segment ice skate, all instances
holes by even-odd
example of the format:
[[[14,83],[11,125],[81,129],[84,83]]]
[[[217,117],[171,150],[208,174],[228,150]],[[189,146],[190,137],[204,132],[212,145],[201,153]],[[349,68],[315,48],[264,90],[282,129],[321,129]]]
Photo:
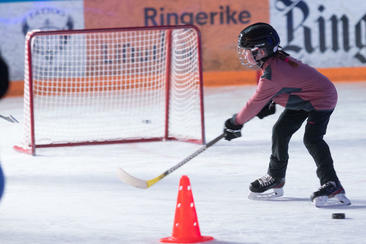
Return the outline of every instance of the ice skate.
[[[248,197],[249,199],[254,200],[266,200],[283,196],[283,189],[282,189],[285,183],[285,178],[281,178],[277,179],[270,176],[271,175],[266,175],[251,183],[249,187],[250,191],[251,191]]]
[[[311,196],[311,200],[315,205],[317,207],[329,207],[344,206],[351,205],[351,203],[349,199],[345,196],[345,191],[340,183],[337,183],[333,181],[329,181],[320,187],[318,191],[314,192]]]

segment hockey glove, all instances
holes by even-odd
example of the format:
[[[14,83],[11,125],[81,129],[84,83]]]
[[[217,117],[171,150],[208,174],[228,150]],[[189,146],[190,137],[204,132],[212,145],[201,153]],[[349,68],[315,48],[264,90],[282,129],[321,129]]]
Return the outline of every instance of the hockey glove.
[[[263,119],[263,118],[273,114],[276,112],[276,104],[272,101],[269,102],[269,103],[265,105],[262,109],[257,115],[258,118]]]
[[[226,120],[224,126],[224,131],[223,129],[224,134],[224,138],[229,141],[236,138],[241,137],[241,130],[243,126],[244,125],[240,125],[235,122],[236,114],[233,117]]]

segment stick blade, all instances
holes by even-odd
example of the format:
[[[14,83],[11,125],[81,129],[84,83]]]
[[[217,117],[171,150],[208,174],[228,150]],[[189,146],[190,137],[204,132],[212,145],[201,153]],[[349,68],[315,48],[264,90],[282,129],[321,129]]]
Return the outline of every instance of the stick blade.
[[[137,188],[146,189],[149,187],[147,181],[142,180],[135,177],[129,174],[124,170],[120,168],[119,167],[118,173],[119,177],[124,183],[128,184]]]

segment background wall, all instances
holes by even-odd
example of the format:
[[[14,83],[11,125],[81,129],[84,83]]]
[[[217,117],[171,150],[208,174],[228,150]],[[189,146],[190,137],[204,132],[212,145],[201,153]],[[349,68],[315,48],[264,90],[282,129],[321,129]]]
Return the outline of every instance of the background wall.
[[[11,95],[20,95],[22,91],[22,82],[24,74],[24,38],[27,31],[34,29],[71,29],[94,28],[188,24],[194,24],[200,28],[202,35],[204,77],[205,85],[225,85],[255,83],[256,72],[244,70],[240,65],[236,53],[236,40],[239,32],[248,25],[259,21],[271,23],[278,31],[281,38],[281,45],[292,55],[311,65],[318,67],[322,72],[333,80],[365,80],[366,72],[364,67],[366,62],[366,9],[358,7],[363,5],[363,0],[336,1],[332,0],[313,1],[307,0],[248,0],[244,1],[230,0],[130,0],[75,0],[71,1],[1,1],[0,6],[0,50],[10,67],[10,73],[12,81]]]

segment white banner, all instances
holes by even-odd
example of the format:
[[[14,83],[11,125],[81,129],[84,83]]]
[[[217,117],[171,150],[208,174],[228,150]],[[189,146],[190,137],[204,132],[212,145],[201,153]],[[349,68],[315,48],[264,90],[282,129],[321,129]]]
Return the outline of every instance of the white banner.
[[[9,66],[11,80],[24,80],[24,60],[25,34],[32,29],[47,30],[84,29],[84,17],[83,0],[71,1],[48,1],[26,2],[12,2],[0,3],[0,50],[2,55],[5,59]]]
[[[281,40],[281,46],[293,56],[299,58],[304,62],[317,67],[341,67],[366,66],[366,9],[364,0],[349,0],[345,1],[337,0],[324,0],[320,1],[306,0],[270,0],[270,21],[273,26],[279,33]]]

